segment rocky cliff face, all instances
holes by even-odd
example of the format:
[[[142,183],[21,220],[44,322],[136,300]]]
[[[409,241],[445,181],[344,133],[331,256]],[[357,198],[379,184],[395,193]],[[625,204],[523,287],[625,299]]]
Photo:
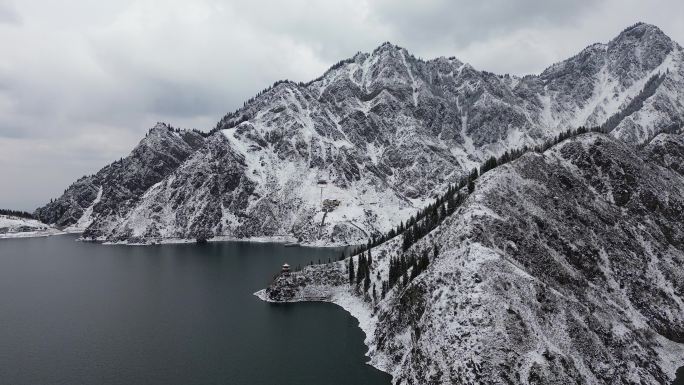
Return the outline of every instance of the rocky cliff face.
[[[372,364],[393,374],[395,384],[668,384],[674,377],[676,368],[684,363],[684,234],[681,224],[684,219],[684,175],[680,166],[684,151],[683,136],[661,134],[638,150],[611,136],[589,133],[560,143],[542,154],[533,153],[484,174],[462,206],[427,236],[403,252],[398,238],[372,249],[373,260],[369,293],[347,282],[347,261],[315,266],[279,278],[259,296],[270,301],[326,300],[341,304],[359,318],[366,333]],[[405,284],[397,283],[384,298],[373,300],[372,291],[387,281],[390,258],[423,254],[426,250],[431,259],[427,269]]]
[[[329,244],[354,242],[385,230],[414,213],[432,196],[492,155],[541,142],[570,127],[600,124],[629,106],[655,74],[663,77],[651,94],[617,120],[613,135],[629,142],[643,142],[659,132],[681,126],[684,74],[682,48],[652,25],[639,24],[627,29],[609,43],[592,45],[574,57],[550,67],[539,76],[502,76],[476,70],[453,57],[426,61],[415,58],[404,49],[385,43],[370,53],[360,53],[335,65],[317,80],[304,84],[281,82],[246,103],[245,107],[223,118],[200,149],[188,144],[186,160],[177,157],[153,177],[131,182],[122,196],[108,194],[119,187],[89,179],[80,180],[59,199],[37,213],[51,223],[70,224],[79,220],[96,199],[101,185],[103,199],[110,201],[106,214],[80,223],[91,223],[83,236],[98,239],[144,242],[175,238],[290,236],[304,242]],[[333,202],[324,211],[324,201]]]

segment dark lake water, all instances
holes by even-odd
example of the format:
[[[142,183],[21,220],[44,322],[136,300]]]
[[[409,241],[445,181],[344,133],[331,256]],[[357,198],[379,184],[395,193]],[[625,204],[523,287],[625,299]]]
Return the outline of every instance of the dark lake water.
[[[75,242],[75,236],[57,236],[48,238],[0,240],[0,383],[17,385],[84,384],[206,385],[313,384],[390,384],[390,376],[365,364],[363,334],[354,318],[336,305],[321,303],[277,305],[260,302],[252,293],[265,286],[284,260],[293,265],[339,256],[339,250],[291,247],[287,248],[280,245],[231,242],[200,245],[169,245],[144,247],[112,246]]]
[[[678,369],[676,373],[676,377],[672,385],[684,385],[684,366],[683,366],[679,368]]]

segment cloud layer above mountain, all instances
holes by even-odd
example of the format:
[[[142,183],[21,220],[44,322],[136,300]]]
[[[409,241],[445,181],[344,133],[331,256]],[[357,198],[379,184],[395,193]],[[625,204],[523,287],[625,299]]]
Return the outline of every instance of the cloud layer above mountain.
[[[607,41],[633,22],[642,21],[658,25],[675,40],[684,43],[684,25],[680,21],[684,6],[679,0],[642,2],[637,0],[564,1],[556,0],[492,0],[485,2],[437,0],[418,1],[363,0],[317,1],[291,0],[213,1],[147,0],[88,1],[0,0],[0,42],[4,48],[0,60],[0,171],[4,182],[0,194],[1,207],[31,209],[61,192],[70,182],[126,154],[150,126],[161,120],[180,127],[210,129],[221,116],[278,79],[309,80],[318,76],[330,65],[359,51],[369,51],[384,41],[390,41],[423,58],[454,55],[480,69],[501,73],[535,73],[597,41]]]

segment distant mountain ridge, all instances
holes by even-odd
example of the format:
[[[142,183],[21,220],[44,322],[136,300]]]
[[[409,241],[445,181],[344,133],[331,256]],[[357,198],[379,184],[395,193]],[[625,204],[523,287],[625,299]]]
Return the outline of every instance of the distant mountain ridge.
[[[537,76],[502,76],[477,70],[453,57],[421,61],[401,48],[385,42],[371,53],[360,53],[333,66],[321,77],[309,83],[280,82],[248,101],[243,108],[222,118],[209,135],[194,135],[193,144],[180,144],[182,156],[175,157],[151,178],[141,178],[139,185],[129,185],[122,195],[113,181],[125,180],[111,164],[105,178],[80,180],[55,202],[35,211],[40,220],[64,226],[85,225],[84,238],[144,243],[175,239],[202,239],[222,236],[239,238],[262,237],[287,237],[314,244],[341,244],[355,242],[387,230],[425,205],[430,198],[489,157],[521,146],[538,144],[570,127],[615,124],[612,135],[629,143],[645,142],[660,132],[681,126],[684,113],[684,58],[682,48],[655,26],[640,23],[628,28],[608,43],[591,45],[570,59],[555,64]],[[333,210],[323,210],[323,200],[339,202]],[[81,219],[100,195],[89,217]],[[162,145],[156,154],[163,157],[167,145]]]

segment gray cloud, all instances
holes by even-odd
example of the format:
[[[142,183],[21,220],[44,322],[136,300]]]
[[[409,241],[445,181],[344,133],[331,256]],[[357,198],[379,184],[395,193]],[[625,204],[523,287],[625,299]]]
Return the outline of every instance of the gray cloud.
[[[412,44],[432,46],[437,42],[461,48],[479,41],[485,41],[494,36],[500,36],[521,28],[545,28],[549,26],[565,26],[572,25],[601,1],[591,0],[568,1],[562,0],[492,0],[486,1],[410,0],[398,5],[394,1],[382,0],[377,3],[375,11],[379,19],[392,27],[392,33]]]
[[[277,80],[285,78],[304,82],[318,76],[330,65],[359,51],[369,51],[384,41],[391,41],[424,58],[454,55],[480,69],[521,74],[540,71],[552,63],[565,58],[596,41],[607,41],[628,25],[640,20],[656,24],[677,41],[684,42],[684,25],[679,20],[684,11],[684,2],[673,0],[640,1],[636,0],[493,0],[476,2],[463,0],[341,0],[337,1],[287,0],[224,1],[220,0],[117,0],[56,2],[44,0],[0,1],[0,43],[4,49],[0,59],[0,171],[4,182],[0,192],[0,207],[32,209],[60,193],[73,180],[127,154],[148,128],[158,121],[166,121],[176,126],[210,129],[222,115],[242,105],[243,101]]]
[[[7,0],[0,0],[0,24],[17,24],[21,23],[21,18],[14,5],[11,1]]]

